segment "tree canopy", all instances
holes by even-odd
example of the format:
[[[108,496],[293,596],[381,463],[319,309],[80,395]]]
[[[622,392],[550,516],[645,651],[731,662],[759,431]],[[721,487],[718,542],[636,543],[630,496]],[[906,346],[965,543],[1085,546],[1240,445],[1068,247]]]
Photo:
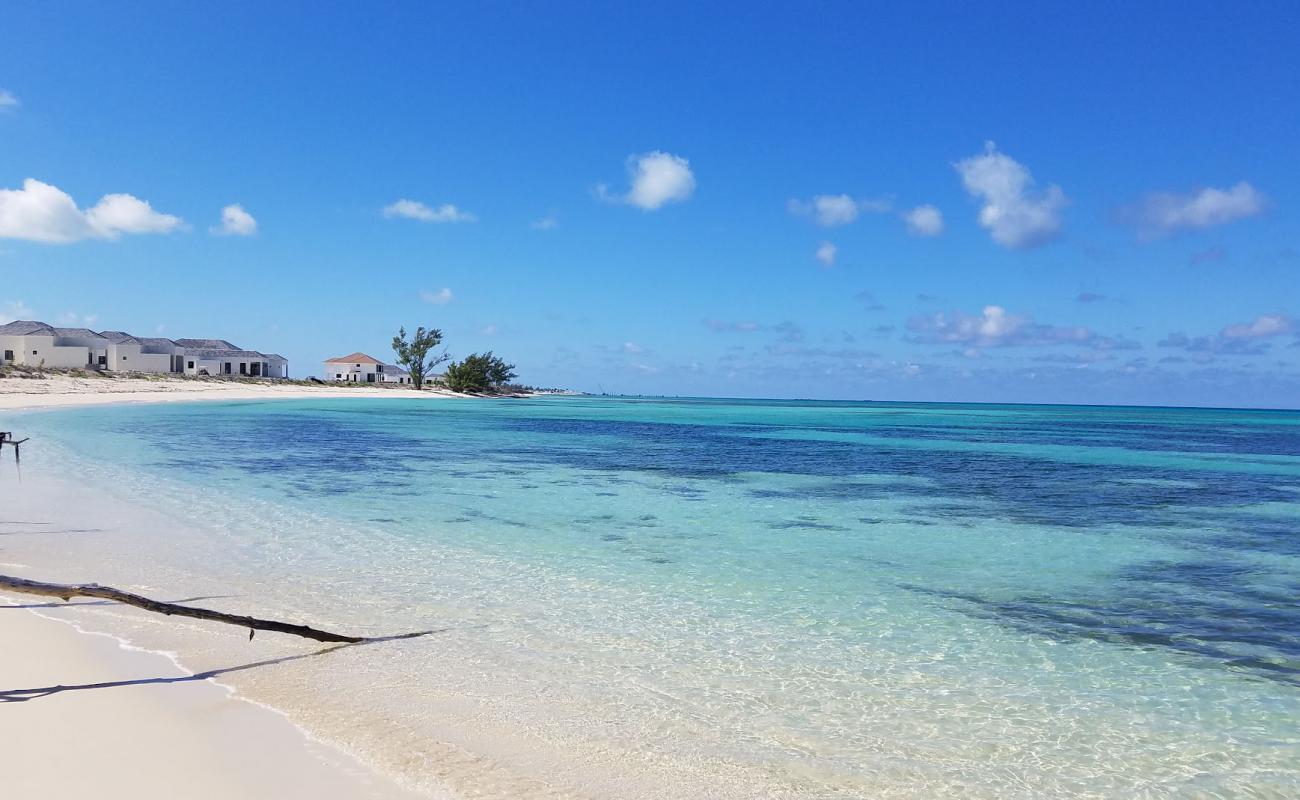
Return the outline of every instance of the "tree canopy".
[[[484,354],[472,354],[466,357],[462,361],[449,364],[446,370],[445,379],[448,387],[456,391],[467,392],[481,392],[492,391],[508,384],[516,377],[513,364],[509,364],[489,351]]]
[[[430,357],[428,353],[442,343],[442,333],[440,329],[432,328],[427,330],[422,326],[417,328],[412,339],[408,342],[404,326],[399,329],[399,334],[393,338],[392,346],[397,358],[397,363],[406,369],[410,374],[413,385],[417,390],[421,389],[427,377],[438,365],[448,361],[450,357],[445,350],[439,355]]]

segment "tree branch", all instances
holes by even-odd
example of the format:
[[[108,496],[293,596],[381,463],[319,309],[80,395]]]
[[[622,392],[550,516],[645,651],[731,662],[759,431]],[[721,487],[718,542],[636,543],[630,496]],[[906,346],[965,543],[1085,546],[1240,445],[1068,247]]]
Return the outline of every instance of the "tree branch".
[[[337,642],[354,643],[367,641],[367,637],[349,636],[320,630],[307,626],[232,614],[157,601],[118,589],[96,584],[54,584],[0,575],[0,590],[59,598],[67,601],[74,597],[91,597],[114,601],[158,613],[226,623],[250,629],[250,640],[255,630],[275,631],[324,642]]]

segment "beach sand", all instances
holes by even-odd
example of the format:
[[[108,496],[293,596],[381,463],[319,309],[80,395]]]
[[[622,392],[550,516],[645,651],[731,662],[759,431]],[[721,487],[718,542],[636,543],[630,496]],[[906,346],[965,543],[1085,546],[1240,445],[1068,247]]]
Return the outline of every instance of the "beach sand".
[[[106,800],[164,798],[319,798],[325,800],[428,797],[406,789],[331,746],[313,741],[279,712],[238,698],[213,679],[195,678],[163,654],[128,648],[114,637],[78,630],[80,621],[95,627],[96,621],[77,617],[89,601],[53,602],[34,596],[0,592],[0,735],[0,784],[6,797],[69,797],[88,792]],[[449,393],[173,380],[85,379],[57,376],[42,380],[0,379],[0,411],[135,402],[379,396],[440,399],[456,396]],[[0,572],[24,574],[23,565],[0,563]],[[74,580],[89,576],[41,575],[52,580]],[[57,686],[52,692],[30,691]]]
[[[157,798],[318,798],[322,800],[417,797],[334,749],[311,741],[280,713],[237,699],[220,684],[191,676],[162,654],[125,649],[111,636],[80,633],[74,625],[77,603],[28,611],[24,605],[50,606],[41,598],[7,595],[17,605],[0,606],[0,641],[6,642],[0,660],[0,768],[6,797],[72,797],[80,794],[137,800]]]
[[[384,388],[365,386],[313,386],[298,384],[172,378],[104,377],[76,377],[52,373],[42,379],[12,377],[0,379],[0,410],[26,410],[123,403],[149,403],[212,400],[305,399],[313,398],[352,397],[414,399],[440,399],[468,397],[445,389],[431,389],[419,392],[403,388]]]

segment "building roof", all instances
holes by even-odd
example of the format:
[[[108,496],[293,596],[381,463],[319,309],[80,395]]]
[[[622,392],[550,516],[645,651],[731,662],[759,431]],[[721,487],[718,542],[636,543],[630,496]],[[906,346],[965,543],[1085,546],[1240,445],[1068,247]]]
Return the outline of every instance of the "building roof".
[[[227,340],[213,339],[194,339],[184,338],[174,340],[174,344],[190,349],[202,350],[206,349],[219,350],[241,351],[243,349]]]
[[[142,344],[146,346],[153,346],[172,347],[176,345],[175,341],[162,337],[134,337]]]
[[[347,356],[340,357],[327,360],[325,363],[352,363],[381,364],[385,363],[361,352],[356,352]]]
[[[100,331],[100,336],[118,344],[143,344],[143,341],[134,336],[123,331]]]
[[[55,336],[73,338],[82,338],[105,339],[106,338],[89,329],[83,328],[56,328],[52,329]]]
[[[271,357],[256,351],[248,351],[235,348],[191,348],[187,347],[185,355],[202,358],[267,359]]]
[[[0,335],[28,335],[33,334],[54,335],[55,331],[52,327],[42,322],[27,320],[17,320],[0,326]]]

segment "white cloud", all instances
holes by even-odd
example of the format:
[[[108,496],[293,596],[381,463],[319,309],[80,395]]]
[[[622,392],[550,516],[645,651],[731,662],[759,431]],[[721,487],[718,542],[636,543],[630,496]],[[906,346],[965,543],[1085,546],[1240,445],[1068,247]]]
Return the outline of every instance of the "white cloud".
[[[822,264],[828,267],[834,264],[837,254],[837,247],[832,243],[828,241],[824,241],[818,247],[815,253],[815,258]]]
[[[17,320],[29,320],[34,319],[37,315],[35,311],[25,305],[23,301],[20,300],[16,301],[10,301],[0,308],[0,324],[5,324]]]
[[[447,305],[453,300],[453,292],[448,288],[443,288],[437,291],[432,291],[424,290],[419,293],[419,297],[423,302],[436,305]]]
[[[923,343],[952,343],[981,347],[1059,344],[1103,344],[1111,348],[1129,344],[1110,340],[1103,341],[1088,328],[1080,326],[1060,327],[1037,323],[1029,316],[1008,313],[1002,306],[988,305],[977,315],[955,312],[950,314],[938,313],[913,317],[907,324],[910,340]]]
[[[229,204],[222,209],[222,220],[221,225],[212,227],[208,230],[214,235],[251,236],[257,233],[257,220],[238,204]]]
[[[1034,191],[1035,181],[1027,168],[1007,155],[998,152],[993,142],[987,142],[984,154],[964,159],[955,165],[968,192],[983,201],[979,216],[979,224],[988,230],[994,241],[1006,247],[1018,249],[1045,244],[1056,237],[1060,230],[1060,212],[1069,202],[1059,186],[1052,185],[1041,191]]]
[[[481,335],[488,336],[495,336],[499,331],[498,325],[493,324],[489,324],[480,331]]]
[[[116,239],[123,234],[166,233],[184,227],[183,221],[178,217],[154,211],[148,203],[128,194],[107,194],[94,206],[83,212],[69,195],[56,187],[28,177],[20,190],[0,189],[0,237],[47,243],[67,243],[89,238]]]
[[[1227,339],[1257,339],[1290,334],[1296,330],[1296,321],[1287,315],[1276,314],[1272,315],[1261,315],[1251,322],[1230,325],[1224,328],[1220,335]]]
[[[644,352],[644,348],[631,341],[623,343],[622,347],[623,351],[630,354],[639,354]]]
[[[888,213],[892,208],[892,203],[886,199],[857,199],[847,194],[837,195],[816,195],[809,201],[794,199],[787,201],[787,210],[792,214],[798,216],[811,216],[817,224],[826,227],[835,227],[849,224],[855,221],[860,213]]]
[[[116,238],[121,234],[167,233],[181,226],[183,222],[178,217],[154,211],[148,202],[139,199],[129,194],[118,193],[104,196],[97,204],[86,212],[86,218],[91,227],[105,238]]]
[[[59,325],[67,327],[90,327],[97,321],[98,315],[94,314],[80,315],[75,312],[70,311],[62,314],[58,317],[57,321]]]
[[[559,224],[558,212],[551,212],[546,216],[530,223],[530,228],[533,230],[545,231],[557,228]]]
[[[604,184],[598,185],[595,190],[600,198],[610,202],[627,203],[648,211],[657,209],[668,203],[685,201],[692,195],[697,183],[687,159],[660,150],[647,153],[629,156],[627,166],[632,187],[626,195],[612,195]]]
[[[909,233],[916,236],[927,237],[934,237],[940,235],[945,228],[942,212],[933,205],[925,204],[904,212],[902,216],[907,226]]]
[[[1267,198],[1247,182],[1243,181],[1227,189],[1207,188],[1188,194],[1164,192],[1149,195],[1135,208],[1128,211],[1126,216],[1137,223],[1143,235],[1148,238],[1156,238],[1181,231],[1213,227],[1261,214],[1267,205]]]
[[[433,223],[463,223],[476,222],[478,218],[474,214],[462,210],[452,204],[443,204],[435,209],[420,202],[408,199],[400,199],[382,209],[383,215],[388,218],[404,218]]]
[[[0,112],[10,110],[19,107],[21,104],[20,100],[11,92],[4,89],[0,89]]]

